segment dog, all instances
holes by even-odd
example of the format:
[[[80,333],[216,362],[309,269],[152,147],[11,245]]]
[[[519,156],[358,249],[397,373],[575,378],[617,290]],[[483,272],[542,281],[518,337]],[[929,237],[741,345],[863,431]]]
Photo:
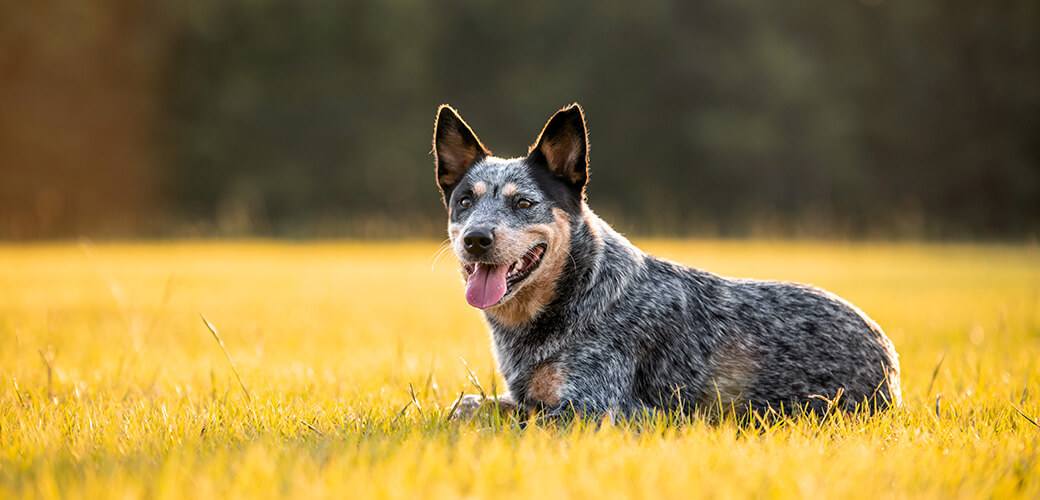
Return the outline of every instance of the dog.
[[[878,412],[901,404],[898,357],[892,343],[877,324],[850,303],[819,288],[795,283],[729,278],[666,261],[644,253],[591,211],[584,190],[589,178],[588,141],[584,110],[576,103],[554,113],[524,157],[508,159],[494,157],[455,110],[446,104],[438,108],[433,141],[437,183],[447,210],[449,242],[460,263],[467,303],[481,310],[491,333],[495,359],[510,393],[492,402],[504,409],[534,412],[545,416],[632,417],[645,412],[706,412],[712,409],[736,413],[822,414],[834,410]],[[490,399],[468,394],[454,403],[454,416],[470,415]]]

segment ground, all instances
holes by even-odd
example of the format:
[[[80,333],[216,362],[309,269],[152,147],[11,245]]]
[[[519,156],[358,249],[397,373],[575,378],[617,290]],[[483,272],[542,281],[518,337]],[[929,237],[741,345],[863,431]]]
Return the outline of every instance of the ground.
[[[97,244],[89,242],[0,246],[0,497],[452,497],[504,498],[595,497],[1039,497],[1040,488],[1040,250],[1034,245],[941,245],[637,240],[655,254],[730,276],[795,280],[820,285],[859,305],[889,333],[902,357],[904,407],[874,418],[838,414],[822,421],[788,421],[762,428],[696,420],[525,428],[484,413],[471,422],[449,422],[446,410],[461,392],[501,391],[479,312],[467,305],[453,256],[438,253],[436,243],[304,243],[276,242]],[[242,382],[203,319],[213,324]]]

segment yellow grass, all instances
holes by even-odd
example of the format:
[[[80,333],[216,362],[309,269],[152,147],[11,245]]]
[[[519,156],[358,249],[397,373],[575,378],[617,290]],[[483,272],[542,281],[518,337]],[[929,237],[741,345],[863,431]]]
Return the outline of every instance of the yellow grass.
[[[624,426],[519,429],[488,415],[468,424],[446,422],[444,410],[462,390],[475,392],[460,357],[465,359],[486,391],[494,384],[488,337],[476,311],[466,305],[451,256],[435,261],[436,243],[304,244],[266,242],[0,246],[0,498],[21,497],[475,497],[485,498],[628,497],[1025,497],[1040,497],[1040,429],[1026,418],[1040,419],[1040,250],[1030,246],[869,245],[802,243],[646,241],[643,248],[662,256],[727,275],[796,280],[820,285],[856,303],[887,330],[901,355],[905,407],[873,419],[838,415],[827,421],[790,421],[761,430],[694,420],[678,425],[661,422]],[[199,317],[200,312],[216,327],[251,397],[248,401],[223,353]]]

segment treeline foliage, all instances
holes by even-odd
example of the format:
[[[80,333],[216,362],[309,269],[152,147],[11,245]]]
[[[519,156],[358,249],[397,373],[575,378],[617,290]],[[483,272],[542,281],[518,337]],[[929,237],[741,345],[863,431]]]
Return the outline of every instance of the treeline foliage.
[[[584,105],[589,123],[593,174],[589,190],[593,207],[626,230],[638,233],[733,235],[749,234],[956,237],[1017,237],[1035,235],[1040,227],[1040,3],[1029,0],[978,2],[927,0],[900,2],[726,0],[617,2],[537,0],[522,2],[383,0],[227,0],[197,3],[181,15],[165,81],[170,126],[166,135],[168,193],[177,212],[200,219],[222,214],[274,234],[296,234],[321,221],[425,221],[428,232],[440,232],[442,212],[434,185],[430,141],[436,105],[454,104],[491,150],[502,156],[522,155],[552,111],[575,100]]]

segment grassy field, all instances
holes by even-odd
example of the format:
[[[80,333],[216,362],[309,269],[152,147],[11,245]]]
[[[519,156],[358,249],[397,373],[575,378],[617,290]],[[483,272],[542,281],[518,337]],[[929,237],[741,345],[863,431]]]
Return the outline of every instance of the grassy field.
[[[826,421],[789,421],[761,430],[705,422],[525,429],[485,416],[468,423],[448,422],[445,410],[462,391],[475,392],[462,358],[486,391],[497,385],[487,335],[476,310],[467,306],[452,257],[433,258],[438,245],[428,242],[374,244],[266,242],[0,246],[0,498],[25,497],[476,497],[480,498],[633,497],[1040,497],[1040,428],[1029,419],[1040,419],[1040,251],[1036,246],[908,245],[653,241],[638,242],[653,253],[726,275],[794,280],[818,284],[856,303],[887,331],[901,355],[905,406],[873,419],[837,415]],[[200,318],[200,312],[216,327],[248,393],[241,387],[224,353]]]

